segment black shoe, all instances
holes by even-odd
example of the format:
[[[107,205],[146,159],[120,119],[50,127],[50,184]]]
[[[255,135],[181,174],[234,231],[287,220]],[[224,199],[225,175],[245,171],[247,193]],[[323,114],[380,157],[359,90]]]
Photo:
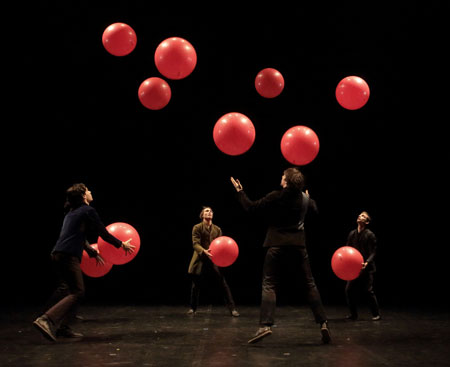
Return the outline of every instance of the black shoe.
[[[379,315],[374,316],[372,317],[372,321],[377,321],[381,320],[381,316]]]
[[[56,332],[56,336],[60,337],[69,338],[82,338],[84,335],[82,333],[78,333],[74,331],[68,326],[64,325],[65,326],[61,326]]]
[[[46,315],[45,315],[38,317],[33,323],[33,325],[37,330],[41,332],[44,337],[51,341],[56,341],[56,337],[53,330],[53,326],[51,322]]]
[[[327,323],[326,321],[322,323],[320,329],[322,337],[322,341],[325,345],[326,344],[330,343],[331,339],[330,332],[328,328],[328,321]]]
[[[265,326],[259,328],[254,337],[249,340],[248,341],[249,344],[255,343],[263,339],[263,338],[272,334],[272,331],[270,326]]]
[[[344,319],[356,321],[358,318],[358,316],[357,315],[353,315],[351,314],[344,317],[346,318]]]
[[[240,316],[239,312],[235,309],[234,309],[230,311],[231,315],[231,316],[235,317],[239,317]]]

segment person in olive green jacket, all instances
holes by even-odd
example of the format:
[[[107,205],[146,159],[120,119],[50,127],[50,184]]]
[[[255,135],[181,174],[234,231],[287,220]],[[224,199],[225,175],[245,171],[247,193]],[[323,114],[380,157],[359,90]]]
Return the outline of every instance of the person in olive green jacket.
[[[235,307],[235,304],[229,287],[223,274],[218,266],[214,264],[211,260],[212,255],[209,249],[210,243],[215,239],[223,235],[220,227],[212,223],[213,211],[210,207],[203,207],[200,216],[201,222],[195,225],[192,230],[192,242],[194,251],[189,265],[188,272],[191,276],[192,282],[190,302],[191,307],[187,314],[195,315],[199,301],[200,289],[205,276],[215,276],[224,293],[225,302],[232,316],[237,317],[240,315]]]

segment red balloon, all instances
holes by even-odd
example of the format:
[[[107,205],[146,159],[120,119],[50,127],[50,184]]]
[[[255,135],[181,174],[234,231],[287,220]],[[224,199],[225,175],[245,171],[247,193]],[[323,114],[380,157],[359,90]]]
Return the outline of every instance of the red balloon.
[[[249,150],[255,139],[255,129],[251,120],[246,116],[240,113],[234,112],[223,115],[216,123],[213,130],[213,138],[216,145],[223,153],[234,156],[242,154]]]
[[[140,248],[140,237],[138,233],[135,228],[130,225],[126,223],[120,222],[110,224],[106,227],[109,233],[115,237],[123,242],[131,239],[130,244],[135,246],[133,253],[127,254],[123,248],[117,248],[110,244],[105,241],[99,237],[98,240],[98,246],[101,256],[107,261],[113,264],[118,265],[124,264],[130,262],[137,254]]]
[[[258,73],[255,79],[255,87],[258,93],[262,96],[266,98],[273,98],[277,96],[281,93],[284,88],[284,79],[281,73],[275,69],[271,68],[265,68]]]
[[[142,82],[138,90],[138,95],[139,99],[143,106],[149,109],[154,110],[158,110],[164,108],[169,102],[171,98],[171,89],[167,82],[160,78],[156,77],[151,77]]]
[[[154,56],[155,63],[157,68],[161,74],[170,79],[182,79],[191,74],[195,67],[197,62],[197,55],[193,46],[185,39],[178,37],[171,37],[160,43],[156,49]]]
[[[103,33],[102,37],[102,41],[103,45],[107,51],[111,54],[115,56],[123,56],[127,55],[133,51],[136,46],[137,38],[134,30],[128,25],[124,23],[114,23],[107,27]]]
[[[106,261],[103,265],[97,263],[96,259],[90,257],[84,249],[83,251],[82,258],[80,266],[83,273],[88,276],[93,277],[99,277],[103,276],[109,272],[114,265]],[[97,250],[99,245],[95,244],[90,245]]]
[[[343,107],[350,110],[355,110],[360,108],[364,106],[367,102],[369,98],[370,94],[370,90],[368,85],[365,80],[357,76],[348,76],[340,81],[337,86],[336,91],[336,98],[339,104]]]
[[[315,132],[308,127],[299,125],[292,127],[285,132],[281,140],[281,152],[286,160],[295,165],[305,165],[314,160],[318,153],[320,144],[319,145],[319,140]]]
[[[356,249],[350,246],[344,246],[335,251],[332,257],[331,263],[332,269],[336,276],[344,280],[351,280],[356,279],[359,275],[364,261],[362,256],[360,252]]]
[[[221,267],[225,267],[229,266],[233,264],[237,258],[239,253],[239,249],[237,243],[231,238],[226,236],[222,236],[213,240],[210,245],[209,249],[212,255],[211,259],[214,264]]]

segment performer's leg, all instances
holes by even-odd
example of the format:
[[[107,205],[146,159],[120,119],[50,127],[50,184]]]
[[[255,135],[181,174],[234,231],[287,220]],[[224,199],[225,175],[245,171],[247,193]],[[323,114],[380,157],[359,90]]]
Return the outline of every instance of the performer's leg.
[[[50,320],[52,321],[56,328],[58,328],[64,319],[74,313],[79,302],[83,299],[85,290],[83,277],[78,258],[64,254],[54,254],[54,260],[60,276],[69,287],[69,294],[63,298],[49,309],[45,313]]]
[[[327,317],[323,306],[320,293],[316,285],[312,272],[309,260],[309,257],[306,248],[298,247],[300,248],[295,248],[295,258],[299,260],[301,273],[303,277],[305,286],[306,296],[307,301],[313,313],[316,322],[321,324],[327,321]]]
[[[201,279],[201,275],[193,274],[191,274],[192,282],[191,288],[190,305],[192,312],[196,312],[199,302],[199,297],[201,285],[200,286]]]
[[[276,307],[276,291],[279,279],[278,259],[281,255],[281,249],[277,247],[269,247],[266,253],[263,268],[262,291],[262,296],[260,312],[260,325],[272,326],[274,323],[274,318]]]
[[[218,266],[212,263],[212,267],[214,271],[216,278],[217,279],[222,290],[225,303],[231,314],[235,309],[235,303],[230,289],[224,276],[222,272]]]
[[[356,280],[347,281],[345,289],[345,293],[346,301],[350,314],[346,317],[349,319],[355,320],[358,318],[357,305],[357,297],[358,279],[354,279]]]

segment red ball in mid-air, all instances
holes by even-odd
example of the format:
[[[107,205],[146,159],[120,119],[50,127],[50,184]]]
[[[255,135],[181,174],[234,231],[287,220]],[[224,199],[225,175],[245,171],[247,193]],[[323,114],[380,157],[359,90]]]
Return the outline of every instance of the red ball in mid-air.
[[[136,46],[137,40],[136,34],[132,27],[124,23],[113,23],[104,30],[102,37],[102,41],[103,45],[107,51],[111,54],[115,56],[124,56],[130,54],[134,50]]]
[[[315,159],[319,151],[320,146],[318,137],[313,130],[306,126],[299,125],[289,128],[284,134],[281,140],[281,151],[284,158],[292,164],[297,165],[306,165]]]
[[[143,106],[149,109],[154,110],[159,110],[165,107],[169,102],[171,98],[171,89],[168,83],[164,80],[158,77],[151,77],[142,82],[138,90],[138,97]]]
[[[281,94],[281,93],[284,88],[284,79],[281,73],[277,70],[273,68],[265,68],[258,73],[255,79],[255,87],[258,93],[262,96],[266,98],[272,98],[276,97]]]
[[[350,246],[343,246],[335,251],[332,257],[331,263],[332,269],[336,276],[342,279],[347,281],[356,279],[359,275],[361,271],[364,260],[360,252],[356,249]]]
[[[369,98],[370,94],[370,90],[367,82],[363,79],[357,76],[349,76],[342,79],[338,84],[335,92],[338,103],[343,107],[349,110],[355,110],[359,109],[364,106],[367,102]]]
[[[255,129],[251,120],[243,114],[237,112],[233,112],[223,115],[216,123],[213,130],[213,138],[216,145],[223,153],[234,156],[242,154],[249,150],[253,144],[255,139]]]
[[[217,238],[212,241],[209,247],[212,256],[211,261],[218,266],[222,267],[226,267],[232,265],[238,257],[239,253],[239,249],[237,243],[230,237],[226,236],[222,236]]]
[[[166,39],[157,46],[154,56],[155,65],[160,73],[167,78],[176,80],[185,78],[193,72],[197,62],[197,55],[195,50],[191,43],[184,39],[179,37],[172,37]]]
[[[106,228],[108,232],[121,241],[124,242],[131,239],[130,244],[135,246],[133,253],[126,253],[123,248],[117,248],[103,240],[102,238],[98,237],[98,248],[100,252],[100,255],[104,260],[116,265],[121,265],[127,263],[135,258],[140,248],[140,237],[136,229],[132,226],[126,223],[120,222],[109,224]]]

